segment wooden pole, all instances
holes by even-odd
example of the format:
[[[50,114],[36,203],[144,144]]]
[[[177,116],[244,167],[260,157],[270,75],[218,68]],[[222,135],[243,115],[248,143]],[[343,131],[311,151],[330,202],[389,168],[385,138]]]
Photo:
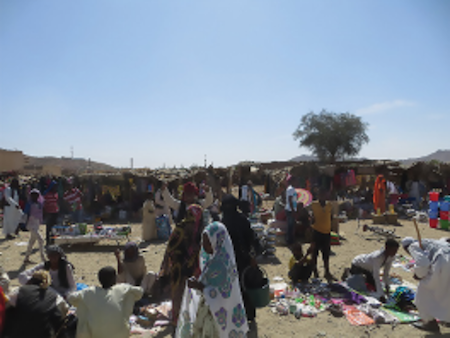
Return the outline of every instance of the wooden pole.
[[[415,218],[413,220],[417,234],[417,236],[420,248],[423,249],[422,243],[421,236],[417,222]]]

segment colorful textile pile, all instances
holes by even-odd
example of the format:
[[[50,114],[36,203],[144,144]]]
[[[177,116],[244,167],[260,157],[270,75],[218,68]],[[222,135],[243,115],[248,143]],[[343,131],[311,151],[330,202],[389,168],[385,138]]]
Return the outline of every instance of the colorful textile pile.
[[[350,323],[352,325],[358,326],[362,326],[371,325],[375,323],[375,321],[363,312],[358,309],[354,306],[349,306],[347,305],[343,307],[344,313],[347,319]]]

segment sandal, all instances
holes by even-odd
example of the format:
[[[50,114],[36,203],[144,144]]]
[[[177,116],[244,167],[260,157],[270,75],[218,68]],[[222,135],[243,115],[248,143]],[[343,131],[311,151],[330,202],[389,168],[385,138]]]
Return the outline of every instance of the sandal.
[[[333,316],[337,318],[343,317],[344,315],[344,313],[341,305],[337,304],[331,304],[328,309]]]

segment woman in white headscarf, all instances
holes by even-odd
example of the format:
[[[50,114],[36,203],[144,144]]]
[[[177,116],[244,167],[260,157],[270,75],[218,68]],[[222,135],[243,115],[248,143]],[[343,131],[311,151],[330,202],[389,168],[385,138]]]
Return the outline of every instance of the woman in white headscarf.
[[[415,261],[414,278],[420,281],[418,287],[415,301],[422,321],[414,324],[417,328],[428,331],[439,331],[439,326],[436,319],[450,323],[450,294],[448,291],[450,287],[450,244],[447,239],[436,240],[426,239],[422,240],[422,246],[410,236],[402,240],[402,245],[411,255]]]
[[[233,247],[230,237],[225,226],[219,222],[214,222],[205,228],[202,239],[202,248],[200,256],[201,275],[199,279],[191,278],[185,291],[176,333],[176,337],[217,338],[232,338],[245,337],[249,329],[241,292]]]

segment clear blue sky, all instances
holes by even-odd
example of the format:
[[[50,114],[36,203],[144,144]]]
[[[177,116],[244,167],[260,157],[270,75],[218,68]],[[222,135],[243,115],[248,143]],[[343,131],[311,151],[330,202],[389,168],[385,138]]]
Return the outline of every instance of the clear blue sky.
[[[132,156],[136,167],[149,167],[203,164],[204,153],[215,166],[233,164],[243,160],[267,161],[289,159],[309,151],[298,146],[291,136],[304,113],[323,110],[360,114],[369,125],[370,143],[362,149],[361,156],[373,158],[405,158],[425,155],[439,149],[450,149],[450,1],[444,0],[291,1],[241,0],[212,1],[182,0],[82,0],[72,1],[0,0],[0,147],[21,150],[30,155],[70,156],[70,146],[74,147],[75,157],[84,157],[118,166],[128,166]]]

